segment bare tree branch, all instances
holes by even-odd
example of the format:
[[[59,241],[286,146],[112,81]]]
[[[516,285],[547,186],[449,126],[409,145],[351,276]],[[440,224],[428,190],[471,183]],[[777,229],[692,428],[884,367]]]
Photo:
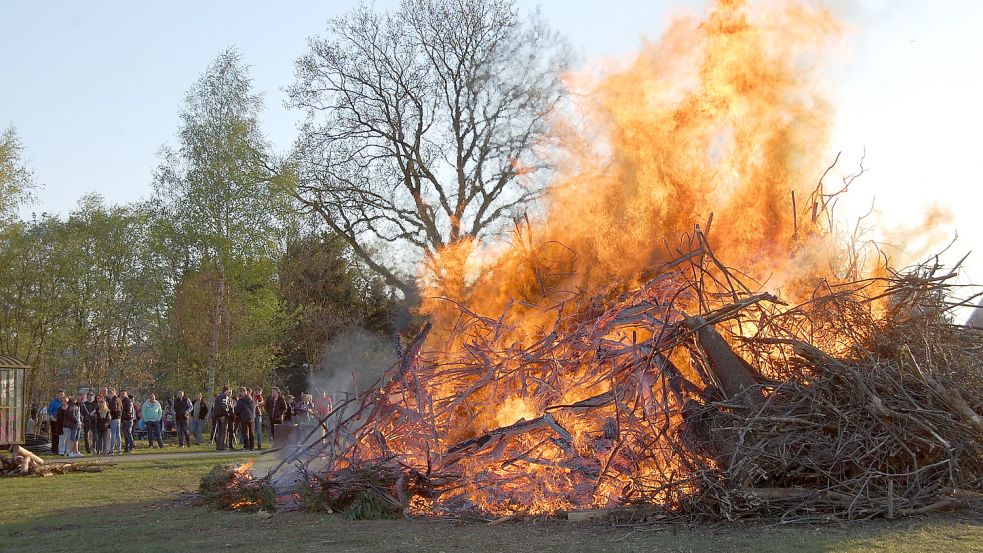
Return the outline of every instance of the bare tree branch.
[[[543,191],[535,183],[518,183],[519,165],[525,174],[544,167],[531,150],[547,130],[547,118],[564,95],[559,76],[569,63],[562,40],[543,23],[537,12],[524,20],[513,0],[404,0],[396,11],[379,14],[364,6],[329,24],[327,38],[311,38],[310,51],[296,62],[297,81],[289,89],[290,104],[308,114],[291,161],[297,176],[296,198],[343,237],[360,257],[390,284],[406,292],[412,275],[382,262],[376,251],[397,250],[404,260],[432,259],[447,246],[494,232]]]

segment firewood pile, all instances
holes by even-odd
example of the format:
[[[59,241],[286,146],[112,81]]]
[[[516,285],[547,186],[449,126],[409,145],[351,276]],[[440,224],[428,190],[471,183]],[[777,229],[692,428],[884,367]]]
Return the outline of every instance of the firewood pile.
[[[524,315],[483,316],[461,306],[456,325],[435,345],[427,325],[375,388],[336,406],[322,422],[328,430],[304,452],[272,470],[299,470],[326,505],[339,512],[369,503],[378,510],[435,516],[474,513],[504,517],[595,510],[633,519],[775,517],[787,522],[899,517],[982,504],[983,482],[983,333],[953,323],[955,272],[934,264],[855,282],[816,282],[814,294],[799,305],[788,305],[720,262],[697,230],[688,252],[653,270],[638,284],[615,286],[600,294],[580,294],[548,309],[555,323],[534,335],[519,326]]]
[[[0,477],[27,476],[49,476],[57,474],[64,474],[74,472],[102,472],[104,467],[99,464],[79,462],[73,463],[47,463],[40,457],[20,446],[14,445],[7,455],[0,455]]]

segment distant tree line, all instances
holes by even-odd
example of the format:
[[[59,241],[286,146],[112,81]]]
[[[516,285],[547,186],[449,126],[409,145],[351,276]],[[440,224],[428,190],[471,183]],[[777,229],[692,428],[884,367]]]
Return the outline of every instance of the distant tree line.
[[[234,48],[221,52],[189,90],[180,114],[177,141],[162,148],[151,199],[113,206],[94,194],[83,197],[68,215],[41,214],[25,220],[16,215],[36,190],[36,180],[25,160],[24,147],[12,127],[0,135],[0,353],[20,356],[36,368],[29,384],[37,398],[61,385],[69,388],[109,383],[167,391],[182,388],[213,391],[227,382],[248,385],[275,382],[300,389],[332,340],[348,329],[361,328],[392,342],[394,333],[406,330],[417,292],[417,280],[444,247],[494,236],[543,192],[534,175],[549,168],[533,151],[546,135],[547,119],[564,97],[559,77],[569,64],[563,42],[535,13],[522,18],[513,0],[404,0],[393,12],[379,13],[366,4],[329,23],[326,35],[310,39],[310,51],[296,62],[296,81],[288,87],[289,103],[306,115],[293,149],[277,154],[261,130],[262,97],[253,90],[248,67]],[[430,277],[461,279],[445,268]]]

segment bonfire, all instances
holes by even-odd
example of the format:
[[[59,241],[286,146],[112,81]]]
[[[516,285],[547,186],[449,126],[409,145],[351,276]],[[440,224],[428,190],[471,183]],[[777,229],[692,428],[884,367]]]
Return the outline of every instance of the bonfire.
[[[813,86],[817,45],[840,29],[828,12],[785,2],[773,12],[747,14],[743,1],[720,1],[704,22],[680,18],[629,67],[580,83],[579,121],[603,136],[572,134],[546,200],[547,216],[518,221],[508,246],[486,249],[471,243],[451,245],[432,263],[440,277],[422,282],[428,324],[400,351],[400,359],[373,388],[336,405],[311,433],[314,442],[269,472],[273,483],[288,469],[302,475],[305,489],[335,511],[457,516],[463,513],[508,517],[590,511],[639,518],[771,516],[790,522],[916,515],[978,503],[983,497],[983,332],[955,324],[955,310],[971,301],[955,283],[958,271],[935,260],[896,271],[877,248],[837,231],[833,208],[864,166],[831,191],[815,151],[828,135],[827,104]]]
[[[770,295],[752,293],[703,246],[654,271],[638,289],[582,298],[568,318],[559,308],[554,329],[527,346],[508,341],[515,334],[502,321],[463,312],[454,337],[467,345],[461,354],[421,350],[430,327],[414,340],[378,387],[338,408],[324,423],[335,421],[325,439],[316,441],[298,463],[326,462],[326,470],[310,473],[310,482],[334,510],[345,510],[368,495],[397,512],[425,514],[483,513],[503,516],[619,508],[630,516],[710,515],[731,518],[762,514],[802,520],[914,515],[969,504],[983,499],[983,421],[971,407],[980,405],[983,333],[951,323],[947,286],[955,274],[924,266],[900,275],[823,288],[809,302],[789,307]],[[491,410],[500,426],[480,422]]]

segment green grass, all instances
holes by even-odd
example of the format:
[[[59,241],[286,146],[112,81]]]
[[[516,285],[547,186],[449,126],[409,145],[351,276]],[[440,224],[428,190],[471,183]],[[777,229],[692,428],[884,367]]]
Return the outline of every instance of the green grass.
[[[199,445],[192,445],[188,448],[178,448],[176,440],[172,439],[168,440],[164,440],[165,447],[161,449],[157,447],[149,448],[146,440],[138,440],[135,444],[136,448],[133,452],[123,455],[168,454],[198,452],[215,452],[215,444],[206,443]],[[87,457],[111,461],[113,456],[99,456],[86,454]],[[51,455],[50,452],[40,455],[46,459],[60,458],[59,456]],[[270,444],[264,441],[264,450],[269,449]],[[84,446],[80,444],[80,451],[85,455]]]
[[[637,530],[551,521],[531,521],[492,527],[483,524],[424,520],[349,521],[344,515],[281,513],[268,517],[254,513],[228,513],[189,504],[180,492],[196,490],[200,477],[222,458],[206,457],[192,459],[136,460],[111,467],[103,473],[0,479],[0,552],[47,552],[97,550],[101,553],[144,551],[227,550],[366,552],[399,553],[473,552],[718,551],[734,553],[793,551],[797,553],[822,552],[850,553],[943,551],[957,553],[983,550],[983,526],[972,514],[838,527],[771,527],[759,525],[723,525],[712,528],[672,526]]]

